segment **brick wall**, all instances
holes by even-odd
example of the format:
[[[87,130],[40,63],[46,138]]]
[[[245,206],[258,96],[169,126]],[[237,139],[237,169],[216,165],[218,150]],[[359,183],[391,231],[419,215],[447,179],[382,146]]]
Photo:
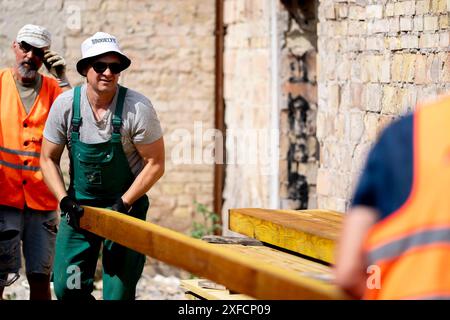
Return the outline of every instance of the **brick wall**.
[[[325,0],[320,2],[319,10],[318,73],[319,93],[317,127],[317,134],[320,144],[320,166],[318,171],[317,184],[318,207],[344,211],[369,149],[383,127],[393,119],[413,109],[417,101],[430,97],[450,89],[449,16],[448,0],[392,1],[337,1]]]

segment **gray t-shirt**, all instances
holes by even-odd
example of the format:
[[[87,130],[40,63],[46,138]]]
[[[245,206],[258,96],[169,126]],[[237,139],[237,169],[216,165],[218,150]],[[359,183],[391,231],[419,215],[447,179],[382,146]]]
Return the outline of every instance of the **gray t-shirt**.
[[[42,76],[38,73],[34,82],[28,85],[24,85],[14,78],[16,86],[17,90],[18,88],[19,95],[24,106],[27,114],[29,113],[40,91],[42,84]]]
[[[121,132],[123,148],[133,173],[136,177],[144,165],[143,160],[136,149],[135,144],[148,144],[157,140],[162,137],[162,130],[156,113],[150,101],[143,95],[133,90],[128,89],[125,99],[122,115],[122,123]],[[112,131],[112,117],[114,113],[118,94],[118,89],[115,95],[108,110],[100,121],[96,120],[92,109],[86,95],[86,85],[81,86],[80,113],[82,120],[80,128],[80,141],[89,144],[105,142],[111,139]],[[70,150],[70,133],[71,129],[73,94],[73,89],[60,94],[54,102],[50,110],[43,134],[45,138],[51,142],[58,144],[65,144]]]

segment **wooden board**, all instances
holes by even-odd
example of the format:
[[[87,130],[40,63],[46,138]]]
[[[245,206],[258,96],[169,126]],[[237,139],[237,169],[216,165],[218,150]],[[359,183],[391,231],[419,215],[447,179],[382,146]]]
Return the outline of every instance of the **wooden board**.
[[[80,221],[81,227],[103,237],[110,239],[132,249],[172,265],[188,271],[198,276],[206,278],[223,285],[233,291],[238,292],[260,299],[342,299],[346,297],[336,286],[272,265],[238,253],[223,247],[201,241],[163,227],[106,209],[85,206],[84,214]]]
[[[217,289],[211,289],[203,288],[199,285],[199,281],[205,280],[203,279],[188,279],[186,280],[182,280],[180,281],[182,289],[186,291],[187,294],[190,294],[190,292],[207,300],[252,300],[253,298],[243,294],[230,293],[230,291],[226,289],[225,290]],[[194,295],[191,296],[195,297]]]
[[[333,278],[331,267],[297,256],[265,246],[250,246],[230,244],[220,244],[220,246],[260,262],[264,262],[276,266],[289,272],[294,272],[300,275],[317,278],[327,282],[331,282]]]
[[[276,210],[250,208],[230,209],[229,214],[229,229],[267,243],[283,248],[317,259],[330,263],[334,263],[335,242],[339,236],[343,219],[342,214],[334,211],[318,210],[303,210],[299,211],[291,210]]]
[[[295,272],[300,275],[308,277],[312,277],[319,280],[327,282],[331,282],[333,278],[332,271],[330,267],[313,261],[264,246],[253,246],[234,244],[215,244],[218,246],[226,248],[232,251],[250,258],[260,263],[262,262],[277,266],[289,272]],[[216,290],[203,288],[198,284],[199,279],[181,280],[182,286],[186,291],[193,293],[189,298],[196,299],[196,295],[208,300],[224,300],[233,299],[237,300],[246,299],[250,299],[248,295],[230,294],[228,290]]]

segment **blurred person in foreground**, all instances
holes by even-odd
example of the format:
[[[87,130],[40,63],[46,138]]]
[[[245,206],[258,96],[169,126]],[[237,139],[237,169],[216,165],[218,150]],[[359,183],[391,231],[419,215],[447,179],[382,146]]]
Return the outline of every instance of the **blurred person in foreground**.
[[[343,231],[339,243],[335,269],[336,283],[355,298],[372,299],[450,299],[450,274],[447,269],[450,264],[450,198],[448,194],[450,183],[450,95],[444,95],[432,101],[418,105],[415,112],[396,121],[386,128],[371,151],[355,192],[349,212],[345,215]]]

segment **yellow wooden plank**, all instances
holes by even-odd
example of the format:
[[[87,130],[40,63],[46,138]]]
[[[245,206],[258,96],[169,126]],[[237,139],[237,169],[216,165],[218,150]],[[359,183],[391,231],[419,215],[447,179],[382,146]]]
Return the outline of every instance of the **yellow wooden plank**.
[[[205,279],[188,279],[179,281],[183,290],[191,292],[205,299],[210,300],[253,300],[253,298],[249,296],[242,294],[236,294],[232,293],[228,290],[202,288],[199,284],[199,282]]]
[[[281,210],[253,208],[242,208],[240,209],[230,209],[230,213],[238,213],[273,222],[280,225],[299,231],[310,233],[326,238],[333,239],[337,239],[340,233],[340,228],[343,220],[343,216],[340,212],[325,210]]]
[[[260,263],[265,262],[287,270],[296,272],[300,275],[315,277],[324,281],[332,281],[332,271],[330,267],[319,263],[267,247],[263,246],[251,246],[235,244],[214,244],[220,247],[224,247],[228,249],[256,260]],[[199,279],[190,279],[188,280],[181,280],[181,285],[184,290],[192,292],[201,297],[208,300],[233,300],[252,299],[251,297],[239,294],[230,294],[228,290],[218,290],[202,288],[199,283]]]
[[[331,267],[300,257],[268,247],[262,246],[248,246],[232,244],[218,244],[218,245],[261,262],[265,262],[272,265],[279,267],[288,271],[293,271],[301,275],[304,274],[314,274],[318,277],[329,279],[332,280],[332,271]]]
[[[249,208],[244,208],[240,209],[230,209],[229,214],[229,229],[267,243],[312,257],[330,263],[334,263],[335,242],[338,238],[340,233],[343,218],[342,214],[334,211],[318,210],[304,210],[300,211],[288,210],[276,210]]]
[[[81,227],[98,235],[112,240],[125,246],[152,257],[223,285],[233,291],[238,292],[260,299],[341,299],[346,297],[336,286],[316,279],[300,275],[296,272],[283,269],[265,262],[261,262],[228,249],[193,238],[163,227],[106,209],[85,206],[84,214],[80,221]]]

